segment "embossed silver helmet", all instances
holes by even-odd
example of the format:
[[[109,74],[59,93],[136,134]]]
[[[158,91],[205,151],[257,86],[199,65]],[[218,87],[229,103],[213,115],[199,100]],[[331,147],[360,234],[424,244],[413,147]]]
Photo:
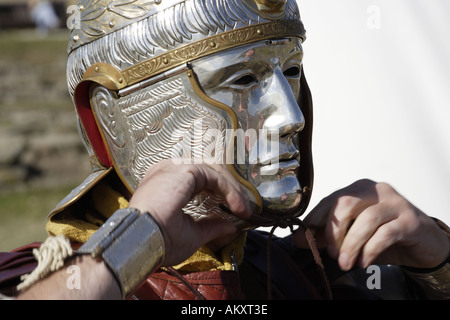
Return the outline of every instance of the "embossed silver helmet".
[[[301,215],[309,202],[313,177],[311,150],[312,108],[309,90],[303,74],[302,61],[302,43],[306,37],[295,0],[83,0],[79,2],[80,24],[72,32],[68,47],[69,55],[67,67],[68,86],[76,107],[81,135],[91,156],[94,172],[82,185],[64,200],[50,215],[56,214],[107,175],[115,173],[132,194],[150,165],[165,159],[199,160],[212,159],[217,163],[225,164],[242,185],[254,207],[255,214],[251,221],[242,221],[229,214],[221,199],[211,194],[200,194],[186,206],[185,212],[198,219],[214,213],[244,228],[272,225],[278,221]]]

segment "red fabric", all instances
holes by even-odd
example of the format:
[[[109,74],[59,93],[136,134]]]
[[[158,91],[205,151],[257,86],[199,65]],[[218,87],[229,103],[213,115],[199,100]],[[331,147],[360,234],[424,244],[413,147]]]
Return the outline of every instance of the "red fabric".
[[[37,242],[36,242],[31,244],[18,248],[10,252],[0,252],[0,292],[5,295],[10,296],[15,296],[18,294],[16,287],[21,281],[20,277],[25,274],[31,273],[37,267],[37,261],[32,253],[33,249],[38,248],[42,244]]]
[[[82,82],[76,89],[74,96],[75,104],[81,121],[91,144],[101,164],[106,167],[112,167],[112,162],[108,153],[102,137],[98,127],[90,104],[89,93],[88,91],[91,84],[90,82]]]

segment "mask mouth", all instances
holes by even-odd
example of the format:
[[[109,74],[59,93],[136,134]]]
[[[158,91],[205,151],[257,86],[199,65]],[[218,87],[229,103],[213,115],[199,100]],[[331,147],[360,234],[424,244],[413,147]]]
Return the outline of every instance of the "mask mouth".
[[[268,158],[270,157],[264,158],[263,157],[260,161],[260,164],[263,165],[276,162],[284,162],[294,160],[300,161],[299,156],[300,158],[300,152],[297,150],[296,150],[292,152],[286,152],[274,157]]]
[[[274,157],[260,159],[256,164],[252,165],[252,175],[254,176],[258,174],[262,176],[267,176],[278,175],[282,174],[283,168],[294,168],[295,171],[300,165],[300,153],[297,149],[294,152],[284,153],[278,156]]]

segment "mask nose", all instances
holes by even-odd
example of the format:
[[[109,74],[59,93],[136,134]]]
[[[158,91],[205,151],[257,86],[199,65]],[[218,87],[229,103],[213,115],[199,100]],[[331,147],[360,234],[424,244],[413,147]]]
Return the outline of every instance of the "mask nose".
[[[305,125],[305,119],[303,113],[302,113],[292,90],[285,76],[280,68],[276,68],[274,71],[273,77],[267,80],[263,102],[266,106],[267,113],[269,116],[265,119],[263,129],[267,129],[269,133],[278,130],[279,138],[289,137],[302,130]]]

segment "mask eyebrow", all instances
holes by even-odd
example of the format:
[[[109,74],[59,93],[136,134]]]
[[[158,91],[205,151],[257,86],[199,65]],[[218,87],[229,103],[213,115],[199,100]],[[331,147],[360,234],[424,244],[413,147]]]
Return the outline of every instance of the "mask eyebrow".
[[[287,55],[287,59],[285,60],[290,60],[292,56],[295,56],[300,55],[300,62],[302,61],[303,55],[303,49],[301,45],[296,45],[298,46],[294,46],[294,47]]]
[[[228,85],[242,76],[254,74],[255,78],[259,78],[273,67],[271,59],[276,57],[281,66],[285,66],[289,63],[296,64],[301,64],[303,53],[301,43],[292,38],[284,38],[282,39],[274,39],[263,41],[232,49],[213,56],[204,57],[191,62],[192,67],[200,77],[203,89],[215,88],[224,85]]]
[[[242,61],[236,61],[226,65],[227,66],[222,66],[218,69],[211,71],[211,76],[209,76],[207,82],[202,83],[202,88],[213,88],[232,85],[234,81],[238,80],[241,77],[248,75],[252,75],[261,74],[261,70],[265,70],[265,64],[260,61],[253,59],[246,58]],[[198,67],[198,73],[200,73],[200,67]],[[194,65],[194,70],[196,69]]]

